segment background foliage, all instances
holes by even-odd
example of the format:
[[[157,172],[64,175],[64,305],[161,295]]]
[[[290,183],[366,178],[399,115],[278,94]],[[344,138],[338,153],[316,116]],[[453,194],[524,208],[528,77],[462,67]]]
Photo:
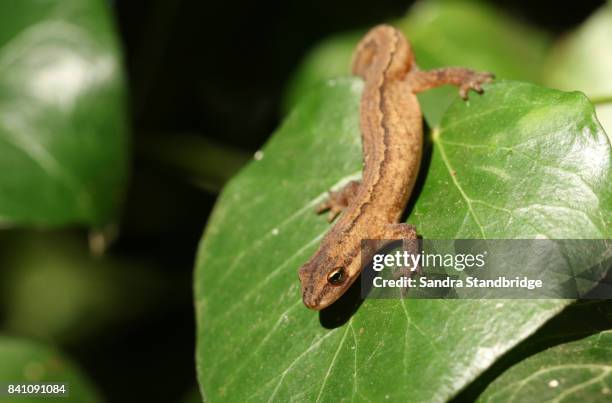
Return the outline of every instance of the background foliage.
[[[28,0],[0,6],[0,216],[4,229],[0,234],[0,360],[3,364],[0,379],[71,380],[74,401],[201,401],[199,390],[212,399],[291,397],[327,400],[352,393],[355,397],[404,399],[408,386],[413,399],[506,400],[511,389],[514,399],[574,388],[571,396],[594,401],[606,398],[609,379],[606,351],[611,305],[605,301],[584,304],[550,301],[528,304],[451,304],[445,307],[436,301],[388,305],[363,304],[345,324],[346,312],[331,312],[323,318],[300,307],[295,271],[328,226],[305,208],[341,178],[360,171],[359,141],[355,112],[361,83],[345,77],[353,46],[365,29],[383,21],[393,22],[410,36],[422,67],[456,64],[494,71],[503,81],[490,87],[487,96],[458,104],[453,89],[440,89],[420,97],[429,126],[429,170],[408,218],[427,234],[535,235],[521,219],[553,235],[610,237],[609,143],[594,116],[591,104],[583,95],[562,93],[518,81],[567,90],[581,90],[595,103],[597,119],[609,132],[612,54],[607,51],[611,14],[602,1],[573,2],[562,7],[526,1],[470,2],[422,1],[414,5],[403,1],[367,1],[199,2],[195,0],[138,2],[93,0]],[[441,189],[456,188],[447,174],[448,162],[460,173],[465,195],[478,200],[482,182],[501,187],[489,205],[474,203],[476,221],[443,221],[429,214]],[[516,190],[516,180],[495,180],[495,168],[511,176],[525,176],[525,167],[513,170],[480,152],[440,141],[469,142],[491,148],[492,156],[522,163],[531,158],[545,181],[530,184],[514,206],[502,196]],[[196,384],[192,269],[198,241],[220,189],[239,172],[223,191],[199,253],[196,277],[199,389]],[[533,202],[539,191],[559,184],[582,192],[547,193],[546,204],[567,203],[570,208],[552,216],[520,211],[521,203]],[[467,213],[461,191],[445,201],[443,218]],[[398,371],[415,375],[410,383],[392,388],[375,383]],[[535,146],[509,157],[503,147],[515,149],[537,131],[560,134],[529,143]],[[496,118],[479,121],[473,110],[490,108],[489,101],[511,106],[512,111],[491,113]],[[222,283],[242,278],[243,264],[253,269],[251,283],[242,283],[238,298]],[[261,160],[242,167],[274,131]],[[508,144],[493,136],[498,130],[521,133]],[[519,216],[514,227],[499,229],[509,212]],[[475,157],[489,173],[460,165]],[[278,220],[303,210],[285,229]],[[284,240],[278,244],[269,231],[280,229]],[[583,367],[556,368],[571,359]],[[530,375],[535,367],[546,369],[542,378]],[[521,103],[521,99],[539,99],[541,106]],[[363,371],[346,383],[346,372]],[[458,343],[466,345],[463,351],[450,351]],[[475,317],[491,317],[480,324]],[[226,341],[215,345],[212,336]],[[454,125],[464,115],[470,120]]]

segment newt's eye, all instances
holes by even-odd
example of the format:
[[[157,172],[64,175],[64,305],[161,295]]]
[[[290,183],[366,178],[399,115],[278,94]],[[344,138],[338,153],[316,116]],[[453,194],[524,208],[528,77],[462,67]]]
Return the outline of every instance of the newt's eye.
[[[328,275],[327,279],[330,284],[335,286],[340,285],[345,281],[346,275],[345,277],[345,272],[343,267],[338,267],[331,271]]]

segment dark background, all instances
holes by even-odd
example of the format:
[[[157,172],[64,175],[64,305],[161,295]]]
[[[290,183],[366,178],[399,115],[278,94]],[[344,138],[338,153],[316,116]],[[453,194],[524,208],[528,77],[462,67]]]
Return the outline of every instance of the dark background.
[[[239,1],[157,0],[145,1],[117,0],[112,3],[124,51],[130,91],[134,158],[130,190],[118,241],[112,248],[112,254],[134,258],[144,257],[157,261],[161,275],[169,281],[168,299],[152,312],[105,330],[104,334],[69,348],[69,352],[85,369],[109,401],[180,401],[196,391],[194,354],[195,330],[192,300],[192,271],[197,245],[216,196],[216,192],[203,190],[184,180],[182,173],[161,164],[147,151],[152,138],[170,139],[190,133],[250,154],[259,148],[279,123],[280,100],[284,86],[306,51],[320,40],[333,33],[370,26],[405,14],[411,2],[384,0]],[[510,15],[560,35],[574,28],[605,1],[593,0],[574,2],[501,0],[494,2]]]

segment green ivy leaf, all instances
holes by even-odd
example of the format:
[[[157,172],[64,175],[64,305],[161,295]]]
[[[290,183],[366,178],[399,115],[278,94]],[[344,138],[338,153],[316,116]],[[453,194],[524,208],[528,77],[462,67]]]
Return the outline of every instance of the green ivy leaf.
[[[612,52],[606,51],[609,47],[612,36],[612,5],[608,2],[595,13],[576,31],[563,40],[553,49],[546,65],[545,84],[564,90],[580,90],[584,92],[595,102],[599,100],[607,100],[596,106],[597,114],[602,124],[608,133],[612,132],[612,70]]]
[[[495,364],[480,376],[456,397],[456,402],[469,401],[475,401],[491,383],[511,367],[527,358],[559,344],[571,342],[612,328],[612,300],[582,300],[570,305],[540,328],[536,332],[498,360]]]
[[[404,18],[398,21],[398,28],[407,35],[414,47],[415,52],[422,67],[429,68],[451,65],[468,66],[475,69],[494,71],[498,78],[520,79],[534,81],[539,77],[540,65],[544,58],[550,41],[546,33],[531,26],[520,23],[499,9],[483,3],[468,1],[426,1],[417,3]]]
[[[350,396],[358,401],[443,401],[456,394],[499,358],[569,304],[569,300],[470,301],[466,300],[366,300],[344,324],[335,317],[335,309],[318,314],[302,306],[297,269],[313,252],[330,225],[312,211],[332,187],[359,176],[361,165],[358,107],[362,87],[361,80],[345,78],[330,81],[309,93],[273,136],[259,157],[227,184],[218,201],[199,250],[195,281],[198,334],[197,367],[202,394],[212,400],[271,400],[336,401]],[[528,238],[542,235],[561,238],[609,238],[611,197],[610,180],[610,144],[595,118],[591,104],[580,93],[565,93],[519,82],[502,82],[488,86],[484,96],[472,95],[469,102],[456,101],[433,134],[433,153],[423,187],[409,218],[424,238]]]
[[[100,398],[88,379],[68,360],[55,350],[40,344],[21,339],[4,336],[0,336],[0,378],[3,382],[24,383],[47,382],[69,383],[69,395],[65,397],[59,397],[54,399],[66,402],[76,402],[80,403],[99,402]],[[25,403],[48,402],[50,398],[43,395],[35,396],[8,397],[4,390],[0,396],[0,402],[5,403],[17,401]]]
[[[433,131],[434,150],[429,174],[439,186],[425,186],[410,220],[432,238],[469,238],[477,234],[479,238],[531,238],[542,237],[554,239],[573,238],[609,238],[611,234],[612,211],[611,164],[610,143],[596,118],[594,110],[588,99],[578,92],[570,93],[551,90],[525,83],[501,82],[492,87],[486,97],[472,96],[468,103],[455,102],[448,110],[439,129]],[[431,211],[441,212],[445,218],[440,220],[430,220]]]
[[[106,2],[102,0],[25,0],[14,3],[4,1],[0,6],[0,149],[0,222],[4,225],[57,225],[77,223],[95,226],[105,224],[114,218],[121,200],[127,169],[127,141],[123,78],[118,47]]]
[[[480,402],[532,402],[535,395],[540,402],[584,401],[589,402],[609,402],[612,391],[612,331],[605,331],[575,342],[564,344],[554,347],[530,357],[514,366],[504,373],[489,386],[478,400]]]

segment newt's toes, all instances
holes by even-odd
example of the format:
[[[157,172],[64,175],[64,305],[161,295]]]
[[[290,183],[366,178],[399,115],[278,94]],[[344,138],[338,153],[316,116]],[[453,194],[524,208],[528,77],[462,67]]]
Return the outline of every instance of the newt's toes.
[[[340,214],[341,210],[341,209],[334,208],[332,207],[329,212],[327,218],[328,222],[332,223],[339,214]]]
[[[487,72],[483,73],[478,73],[476,77],[474,79],[474,88],[477,89],[481,88],[482,84],[488,83],[492,82],[495,77],[494,74]]]
[[[486,83],[491,83],[495,76],[491,73],[486,72],[484,73],[476,73],[468,80],[460,86],[459,90],[459,94],[464,101],[468,99],[469,90],[473,90],[481,95],[484,91],[482,85]]]
[[[315,208],[315,212],[318,214],[320,214],[331,209],[331,204],[329,201],[329,200],[320,204]]]

